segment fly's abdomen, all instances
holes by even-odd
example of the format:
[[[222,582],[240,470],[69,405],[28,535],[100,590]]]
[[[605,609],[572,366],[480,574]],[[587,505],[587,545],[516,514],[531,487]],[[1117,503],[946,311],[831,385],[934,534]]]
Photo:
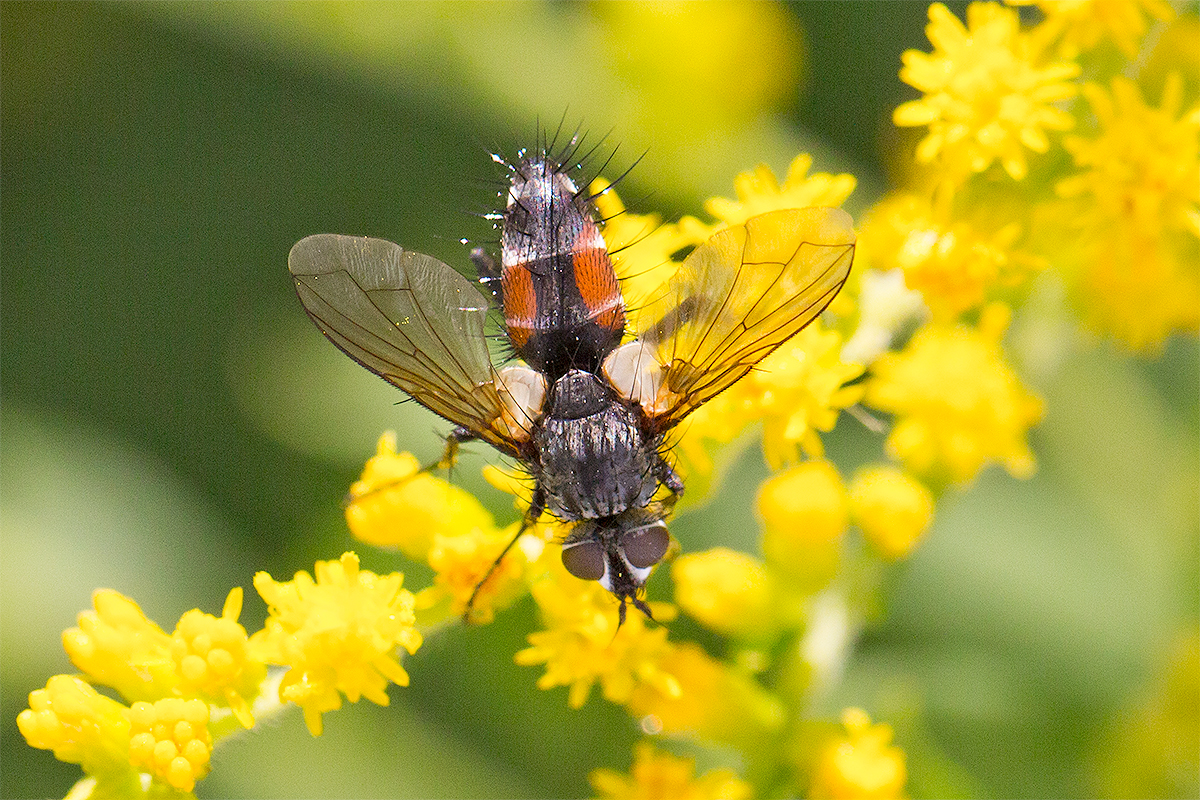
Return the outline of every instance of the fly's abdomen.
[[[596,373],[605,355],[620,342],[625,326],[624,303],[606,246],[588,201],[555,163],[544,157],[521,162],[509,192],[504,217],[501,254],[502,269],[501,284],[507,333],[518,355],[536,369],[545,372],[552,381],[574,368]]]

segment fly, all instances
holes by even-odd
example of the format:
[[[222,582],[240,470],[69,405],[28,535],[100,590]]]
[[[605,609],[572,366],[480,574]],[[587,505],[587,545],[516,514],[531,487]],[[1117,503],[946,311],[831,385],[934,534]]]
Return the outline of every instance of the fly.
[[[349,356],[456,426],[448,438],[449,456],[462,441],[481,440],[522,464],[534,481],[531,503],[517,537],[546,511],[572,527],[561,543],[564,567],[577,578],[598,581],[620,601],[619,618],[623,623],[628,602],[650,616],[642,595],[645,582],[670,545],[666,519],[685,486],[668,462],[667,434],[690,413],[744,376],[752,367],[818,316],[844,284],[851,266],[855,240],[850,217],[838,208],[806,208],[770,212],[718,232],[687,256],[674,275],[638,313],[639,329],[629,332],[626,310],[590,194],[572,181],[560,158],[543,151],[509,165],[510,185],[501,217],[500,263],[479,249],[471,254],[483,284],[498,286],[508,340],[519,359],[497,369],[490,360],[484,330],[490,304],[470,281],[439,260],[379,239],[325,234],[307,237],[293,247],[288,261],[302,305],[322,333]]]

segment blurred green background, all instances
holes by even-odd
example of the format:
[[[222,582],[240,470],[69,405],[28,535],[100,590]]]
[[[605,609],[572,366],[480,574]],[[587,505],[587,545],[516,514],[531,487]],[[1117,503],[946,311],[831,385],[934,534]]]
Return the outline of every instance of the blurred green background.
[[[0,546],[0,796],[62,796],[80,772],[24,745],[13,718],[51,674],[72,671],[59,640],[99,585],[123,591],[168,630],[192,606],[218,614],[227,591],[262,569],[281,579],[354,547],[372,571],[404,570],[418,587],[426,572],[349,539],[338,503],[383,429],[402,430],[401,445],[429,459],[447,426],[350,362],[322,339],[300,310],[284,265],[292,243],[316,231],[379,235],[465,268],[468,245],[495,236],[477,213],[497,202],[490,148],[511,155],[561,118],[619,146],[610,177],[646,152],[621,193],[636,212],[698,213],[704,197],[731,194],[734,173],[765,161],[781,175],[796,152],[812,151],[819,171],[853,171],[860,185],[849,205],[856,214],[876,199],[900,150],[889,111],[911,95],[895,77],[904,48],[925,48],[926,6],[919,2],[645,5],[445,4],[70,4],[0,3]],[[1032,436],[1042,470],[1028,483],[988,470],[969,492],[946,497],[929,540],[894,576],[886,617],[867,633],[829,710],[856,703],[893,725],[909,757],[912,796],[1172,796],[1196,785],[1160,756],[1169,746],[1193,753],[1198,679],[1175,654],[1196,634],[1198,590],[1198,361],[1196,340],[1172,341],[1157,361],[1137,361],[1076,333],[1053,308],[1018,322],[1028,380],[1048,401],[1047,419]],[[566,797],[587,795],[586,773],[599,765],[626,770],[638,731],[623,712],[595,698],[580,712],[566,710],[566,691],[537,692],[537,671],[511,663],[536,620],[527,600],[489,626],[434,636],[408,664],[413,686],[392,689],[390,709],[362,703],[327,717],[322,738],[309,737],[298,715],[220,748],[201,797]],[[749,501],[765,470],[752,448],[708,507],[681,518],[673,529],[688,550],[720,543],[754,550]],[[512,507],[476,477],[486,454],[479,446],[458,475],[505,516]],[[879,443],[843,424],[827,444],[834,456]],[[253,630],[266,611],[251,589],[242,619]]]

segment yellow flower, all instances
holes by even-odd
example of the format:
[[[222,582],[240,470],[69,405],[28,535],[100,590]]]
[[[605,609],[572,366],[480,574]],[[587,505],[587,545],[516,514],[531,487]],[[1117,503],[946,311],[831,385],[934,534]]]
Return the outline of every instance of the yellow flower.
[[[818,458],[825,454],[819,434],[833,429],[842,410],[859,402],[863,392],[862,387],[845,385],[862,374],[863,366],[843,361],[843,341],[839,332],[824,327],[818,319],[786,342],[741,380],[702,407],[689,418],[686,428],[675,444],[674,452],[679,461],[677,468],[684,477],[702,486],[714,468],[707,442],[729,443],[753,423],[763,422],[763,455],[774,470],[798,461],[802,454]]]
[[[888,800],[901,797],[907,775],[904,752],[891,744],[893,730],[885,724],[872,725],[867,714],[860,709],[850,708],[843,711],[842,720],[848,735],[836,739],[826,747],[819,758],[812,785],[807,796],[813,800]]]
[[[629,776],[607,769],[596,769],[588,777],[600,800],[747,800],[753,796],[752,787],[728,769],[713,769],[695,778],[695,759],[677,757],[656,749],[651,743],[643,741],[637,745],[633,764]]]
[[[250,704],[258,694],[266,673],[266,665],[251,657],[248,651],[248,638],[245,628],[236,622],[241,610],[243,595],[241,587],[235,587],[228,595],[221,617],[215,617],[195,609],[186,612],[181,618],[172,636],[171,651],[180,679],[180,690],[186,695],[199,694],[216,704],[228,706],[242,726],[249,729],[255,725]]]
[[[867,539],[885,558],[896,559],[906,556],[916,545],[932,521],[934,508],[932,495],[924,486],[903,472],[891,466],[877,465],[858,470],[851,482],[849,488],[852,517]]]
[[[100,589],[93,593],[94,611],[81,612],[78,618],[79,627],[66,630],[63,634],[64,648],[74,664],[96,682],[115,688],[128,700],[155,700],[175,694],[180,682],[171,650],[173,640],[158,625],[147,619],[136,602],[112,590]]]
[[[1078,287],[1091,322],[1103,330],[1111,331],[1135,348],[1152,349],[1174,330],[1195,330],[1200,324],[1200,180],[1200,110],[1182,111],[1182,81],[1174,72],[1166,80],[1160,107],[1147,106],[1135,83],[1124,78],[1113,78],[1111,93],[1091,83],[1083,88],[1101,129],[1095,138],[1069,137],[1064,143],[1082,172],[1057,184],[1058,194],[1084,203],[1080,216],[1084,219],[1073,260],[1078,263]]]
[[[796,156],[791,163],[785,181],[781,186],[769,167],[763,163],[753,170],[740,173],[734,180],[737,201],[721,198],[711,198],[705,204],[705,209],[722,223],[715,229],[740,225],[752,217],[771,211],[816,206],[839,207],[856,188],[856,179],[851,174],[807,173],[814,163],[810,154],[803,153]]]
[[[1021,231],[1020,223],[1012,222],[993,232],[983,232],[967,221],[941,219],[928,199],[914,194],[901,192],[876,205],[865,221],[861,240],[874,268],[881,270],[902,269],[907,288],[920,291],[935,320],[950,321],[966,311],[982,305],[992,289],[1013,285],[1027,276],[1034,261],[1028,256],[1015,252],[1013,246]]]
[[[1191,231],[1200,236],[1200,130],[1200,108],[1183,112],[1182,78],[1173,72],[1165,83],[1159,108],[1147,105],[1134,81],[1118,76],[1111,81],[1111,93],[1095,83],[1085,85],[1083,91],[1100,127],[1096,137],[1070,136],[1063,143],[1083,172],[1058,184],[1058,192],[1065,196],[1088,195],[1096,205],[1097,213],[1106,219],[1127,218],[1146,234],[1157,235],[1164,230]]]
[[[599,682],[605,698],[615,703],[624,703],[638,683],[647,683],[668,694],[678,693],[678,686],[673,676],[661,668],[660,663],[671,648],[665,627],[647,621],[640,611],[632,608],[619,631],[616,601],[597,581],[583,581],[568,574],[557,556],[558,548],[547,548],[546,562],[551,562],[545,577],[534,584],[531,592],[540,609],[546,629],[532,633],[527,638],[531,646],[515,654],[516,663],[527,666],[545,663],[546,671],[536,683],[541,690],[569,685],[568,702],[572,708],[580,708],[587,700],[593,685]],[[664,622],[674,617],[674,608],[662,603],[650,603],[657,622]]]
[[[1005,0],[1011,5],[1036,5],[1046,18],[1039,27],[1047,38],[1060,38],[1061,56],[1072,59],[1080,52],[1092,49],[1103,39],[1111,39],[1126,56],[1132,59],[1137,53],[1138,45],[1147,28],[1147,16],[1160,20],[1172,19],[1174,12],[1165,0]]]
[[[841,410],[857,403],[862,397],[862,387],[845,385],[863,374],[862,365],[844,363],[841,357],[843,341],[839,333],[824,327],[818,319],[798,333],[760,363],[758,367],[724,393],[725,398],[706,419],[721,418],[720,425],[726,428],[734,424],[733,435],[755,420],[763,420],[763,455],[774,470],[799,460],[801,452],[817,459],[825,454],[818,432],[832,431]],[[708,429],[702,423],[693,423],[688,432],[691,436],[708,435]],[[713,438],[727,442],[732,435],[722,436],[719,428]]]
[[[476,528],[466,535],[436,536],[428,555],[429,564],[436,572],[434,585],[417,593],[417,607],[423,609],[445,600],[449,602],[449,613],[458,617],[467,611],[467,604],[474,597],[470,621],[482,624],[492,621],[496,609],[514,600],[522,587],[523,567],[527,557],[526,549],[521,545],[527,543],[539,551],[543,543],[531,534],[523,534],[522,540],[510,548],[500,565],[492,570],[496,558],[511,541],[519,522],[503,530],[483,530]]]
[[[978,330],[962,326],[929,325],[919,331],[901,352],[885,354],[875,363],[864,402],[897,417],[886,443],[889,453],[918,475],[936,483],[970,481],[986,463],[1001,461],[1013,476],[1028,477],[1036,466],[1025,438],[1027,430],[1042,417],[1042,402],[1024,388],[1004,357],[999,343],[1011,314],[1005,306],[995,304],[984,309]]]
[[[761,745],[777,734],[786,719],[780,700],[764,689],[746,672],[711,657],[697,643],[685,642],[672,647],[663,657],[661,666],[675,678],[674,691],[668,692],[648,683],[639,684],[630,695],[627,704],[628,711],[641,721],[644,729],[657,731],[670,736],[684,736],[745,749]]]
[[[290,667],[279,687],[280,700],[301,705],[308,728],[313,735],[321,735],[321,713],[341,708],[342,696],[355,703],[361,695],[381,706],[390,702],[385,691],[388,681],[405,687],[410,679],[396,658],[398,644],[413,654],[423,640],[414,626],[414,595],[400,587],[404,576],[398,573],[382,576],[360,569],[357,555],[347,552],[338,561],[316,562],[315,579],[301,570],[292,581],[281,584],[264,572],[256,573],[253,584],[270,608],[264,629],[251,636],[251,649],[266,662]]]
[[[376,455],[369,459],[359,480],[351,486],[346,516],[352,534],[360,540],[377,546],[398,548],[413,560],[424,561],[435,538],[438,534],[453,536],[477,529],[494,529],[494,519],[472,494],[428,473],[422,472],[416,458],[408,453],[397,453],[394,434],[389,432],[380,436]]]
[[[1027,172],[1025,149],[1044,154],[1050,146],[1045,130],[1068,130],[1074,122],[1070,115],[1052,104],[1073,97],[1077,89],[1068,81],[1080,74],[1078,65],[1065,61],[1042,66],[1038,41],[1021,31],[1017,12],[994,3],[974,2],[968,7],[966,28],[942,3],[930,5],[927,35],[936,50],[931,55],[911,49],[902,55],[901,79],[924,93],[923,99],[903,103],[892,115],[896,126],[929,126],[929,132],[917,147],[916,160],[926,164],[940,158],[953,177],[961,171],[982,172],[998,159],[1011,178],[1021,180]]]
[[[839,542],[848,525],[848,504],[845,488],[835,467],[826,461],[808,461],[774,476],[763,483],[758,493],[757,506],[763,521],[761,547],[768,563],[789,575],[811,585],[819,585],[829,578],[836,563]]]
[[[114,781],[132,782],[136,777],[130,765],[128,753],[130,724],[125,706],[99,693],[89,684],[77,676],[59,674],[49,679],[45,688],[32,691],[29,696],[29,707],[17,716],[18,728],[31,747],[53,750],[56,757],[65,762],[80,764],[87,774]]]
[[[207,704],[198,699],[167,698],[153,703],[142,701],[134,703],[128,714],[130,723],[129,756],[132,764],[182,792],[191,792],[196,781],[208,774],[213,743],[208,729],[209,711]]]
[[[671,569],[676,602],[683,611],[713,631],[738,638],[753,638],[773,628],[773,595],[768,574],[762,563],[747,554],[718,546],[705,552],[682,555],[673,562]]]

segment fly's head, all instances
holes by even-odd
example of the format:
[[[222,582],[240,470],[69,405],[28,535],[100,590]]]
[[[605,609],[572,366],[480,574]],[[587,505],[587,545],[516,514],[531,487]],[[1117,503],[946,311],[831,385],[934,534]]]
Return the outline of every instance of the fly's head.
[[[618,629],[624,622],[628,602],[653,619],[650,609],[641,596],[644,585],[655,565],[663,559],[670,545],[670,537],[664,519],[665,510],[656,506],[630,511],[612,518],[579,522],[563,542],[562,557],[564,566],[571,575],[584,580],[595,580],[620,600]]]

